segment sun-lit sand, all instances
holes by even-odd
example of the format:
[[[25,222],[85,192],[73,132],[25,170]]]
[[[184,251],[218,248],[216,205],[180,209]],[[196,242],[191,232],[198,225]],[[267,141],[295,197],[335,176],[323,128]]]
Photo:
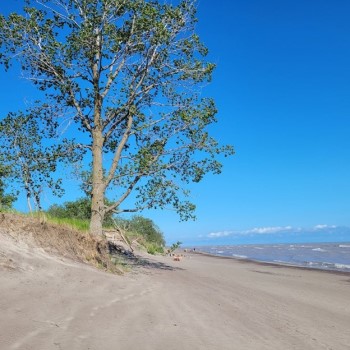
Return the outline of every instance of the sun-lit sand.
[[[191,253],[177,262],[170,257],[159,257],[146,261],[124,276],[111,275],[88,266],[58,257],[50,256],[41,249],[29,247],[22,243],[0,235],[0,349],[64,350],[157,349],[258,349],[301,349],[331,349],[336,350],[349,349],[350,339],[350,275],[264,265],[227,259],[215,258]]]

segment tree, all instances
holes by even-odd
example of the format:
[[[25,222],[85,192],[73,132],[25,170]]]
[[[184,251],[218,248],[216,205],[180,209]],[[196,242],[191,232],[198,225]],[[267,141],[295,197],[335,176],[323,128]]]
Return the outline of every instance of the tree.
[[[56,170],[57,162],[69,157],[73,157],[74,151],[68,147],[68,142],[61,145],[48,145],[48,139],[54,136],[54,131],[50,128],[42,128],[39,121],[40,109],[34,109],[31,113],[25,114],[21,112],[17,113],[11,113],[5,118],[1,120],[0,125],[1,149],[0,154],[10,170],[9,176],[13,180],[11,184],[19,183],[26,193],[27,203],[29,211],[32,212],[31,200],[33,200],[38,211],[42,211],[41,196],[45,188],[49,188],[54,194],[59,196],[63,194],[63,190],[61,186],[61,179],[55,179],[53,176]]]
[[[9,169],[7,167],[0,163],[0,211],[4,209],[8,209],[12,208],[12,205],[16,198],[13,194],[6,194],[5,191],[5,187],[6,187],[4,179],[8,178],[8,177],[10,173]]]
[[[196,20],[196,6],[192,0],[182,0],[176,5],[150,0],[27,0],[28,6],[24,8],[24,15],[13,13],[7,18],[0,16],[1,61],[7,70],[15,59],[19,61],[23,71],[43,93],[44,103],[61,110],[54,115],[63,114],[81,140],[87,141],[82,146],[88,151],[92,161],[91,199],[92,203],[90,231],[101,235],[104,216],[109,212],[135,212],[148,208],[174,207],[183,220],[193,217],[194,205],[187,200],[186,184],[192,181],[197,182],[208,172],[219,174],[222,166],[216,158],[217,154],[232,155],[233,151],[231,146],[221,146],[208,134],[207,126],[215,122],[216,109],[213,99],[201,97],[203,86],[210,81],[214,65],[203,60],[208,52],[194,31]],[[114,193],[113,204],[105,203],[106,193]],[[133,205],[126,205],[130,193],[134,193]],[[48,123],[55,122],[47,118]]]

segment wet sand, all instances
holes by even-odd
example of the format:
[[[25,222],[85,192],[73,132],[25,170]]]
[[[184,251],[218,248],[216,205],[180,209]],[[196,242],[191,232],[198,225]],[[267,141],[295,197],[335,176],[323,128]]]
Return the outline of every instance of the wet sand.
[[[70,350],[145,349],[246,349],[279,349],[331,349],[336,350],[349,349],[350,339],[350,275],[237,261],[232,259],[222,259],[196,254],[189,254],[179,262],[167,257],[146,258],[139,267],[123,276],[115,276],[69,260],[49,255],[42,250],[17,243],[2,237],[0,248],[0,349]]]

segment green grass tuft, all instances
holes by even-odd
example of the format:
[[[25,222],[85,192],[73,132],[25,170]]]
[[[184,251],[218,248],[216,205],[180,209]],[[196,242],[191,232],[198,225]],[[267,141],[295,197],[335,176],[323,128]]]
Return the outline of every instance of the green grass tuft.
[[[89,227],[90,223],[89,220],[80,219],[72,218],[60,218],[48,216],[46,216],[48,222],[76,229],[80,231],[85,232],[89,231]]]

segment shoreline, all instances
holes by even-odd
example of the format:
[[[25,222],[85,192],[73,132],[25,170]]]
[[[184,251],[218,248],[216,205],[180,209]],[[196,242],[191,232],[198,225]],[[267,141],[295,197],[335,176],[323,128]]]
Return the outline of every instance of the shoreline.
[[[190,254],[199,255],[205,256],[211,258],[225,259],[232,260],[243,263],[252,263],[263,266],[284,267],[294,269],[300,269],[305,270],[316,271],[339,275],[350,276],[350,271],[335,270],[329,269],[324,269],[315,267],[311,267],[294,264],[289,264],[286,262],[273,262],[261,261],[248,258],[240,258],[232,256],[217,255],[197,250],[194,252],[190,252]],[[189,252],[186,253],[189,254]]]

